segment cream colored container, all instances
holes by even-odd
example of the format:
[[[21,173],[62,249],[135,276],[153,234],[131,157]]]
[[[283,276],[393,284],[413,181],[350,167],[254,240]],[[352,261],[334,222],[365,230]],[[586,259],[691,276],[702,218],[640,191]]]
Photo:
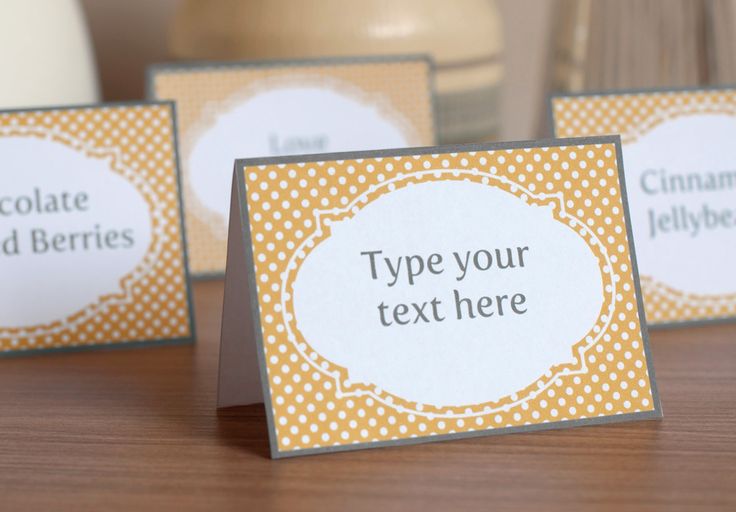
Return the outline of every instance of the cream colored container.
[[[499,99],[503,68],[502,60],[503,38],[500,16],[495,2],[490,0],[381,0],[359,1],[333,0],[184,0],[175,17],[170,36],[170,48],[175,57],[185,59],[255,60],[422,53],[431,55],[436,63],[437,109],[440,141],[444,143],[492,140],[497,138],[499,126]]]
[[[81,7],[77,0],[1,0],[0,5],[0,66],[3,78],[0,82],[0,108],[29,107],[53,105],[90,103],[99,101],[97,71],[86,23]]]

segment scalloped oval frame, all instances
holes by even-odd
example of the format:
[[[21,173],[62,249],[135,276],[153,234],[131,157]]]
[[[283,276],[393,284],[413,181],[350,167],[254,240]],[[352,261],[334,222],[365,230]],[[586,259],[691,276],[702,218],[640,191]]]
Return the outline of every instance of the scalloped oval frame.
[[[289,258],[281,280],[280,305],[288,341],[294,346],[303,359],[316,371],[333,380],[337,398],[369,396],[378,402],[399,412],[406,412],[431,418],[464,418],[481,416],[518,406],[546,391],[559,377],[588,373],[585,354],[599,343],[607,332],[611,322],[611,313],[616,310],[617,300],[616,276],[608,252],[595,233],[581,220],[566,210],[563,192],[535,194],[525,187],[503,176],[498,176],[492,172],[462,169],[431,169],[400,174],[377,185],[372,185],[343,208],[314,211],[315,229],[294,250]],[[347,370],[324,358],[310,347],[296,327],[291,293],[293,282],[301,264],[308,256],[311,250],[329,236],[329,226],[331,222],[349,218],[374,199],[413,182],[419,182],[427,178],[439,180],[471,180],[487,186],[496,186],[525,202],[537,205],[551,205],[554,219],[573,229],[583,239],[594,254],[605,263],[601,270],[603,278],[604,300],[598,319],[583,338],[573,345],[572,350],[575,362],[555,365],[524,389],[493,402],[446,407],[440,407],[408,401],[374,386],[369,383],[351,382],[347,377]]]

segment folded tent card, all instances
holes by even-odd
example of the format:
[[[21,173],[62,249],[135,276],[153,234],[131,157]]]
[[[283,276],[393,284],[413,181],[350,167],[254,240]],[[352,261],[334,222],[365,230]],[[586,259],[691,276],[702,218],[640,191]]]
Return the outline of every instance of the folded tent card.
[[[648,323],[653,326],[736,320],[736,273],[732,270],[736,256],[736,145],[732,142],[736,131],[736,88],[616,92],[554,97],[550,101],[555,132],[559,137],[621,133],[627,177],[632,222],[641,271],[641,284]]]
[[[233,180],[220,363],[219,406],[266,402],[272,457],[277,457],[499,433],[657,417],[661,415],[641,311],[635,258],[629,227],[618,137],[596,137],[555,141],[361,152],[236,161]]]
[[[176,100],[182,152],[182,166],[191,270],[194,276],[218,275],[224,272],[227,234],[228,202],[232,164],[236,157],[256,157],[429,145],[435,144],[431,61],[425,56],[395,56],[391,57],[359,57],[292,61],[188,64],[164,64],[151,67],[148,74],[148,94],[150,98]]]
[[[191,342],[193,335],[177,169],[173,105],[162,102],[5,111],[0,113],[0,244],[0,355],[43,350],[61,350],[95,346],[121,346],[137,343]]]

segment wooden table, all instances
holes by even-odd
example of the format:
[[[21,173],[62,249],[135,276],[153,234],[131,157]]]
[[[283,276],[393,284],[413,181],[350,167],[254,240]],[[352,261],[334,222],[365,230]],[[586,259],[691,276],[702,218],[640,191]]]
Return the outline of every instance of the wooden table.
[[[651,334],[655,366],[666,419],[661,420],[502,436],[270,461],[264,412],[261,404],[216,412],[215,399],[222,282],[212,281],[194,283],[198,338],[197,345],[43,355],[0,360],[0,510],[245,510],[405,510],[565,510],[580,503],[590,510],[736,510],[736,325],[656,331]]]

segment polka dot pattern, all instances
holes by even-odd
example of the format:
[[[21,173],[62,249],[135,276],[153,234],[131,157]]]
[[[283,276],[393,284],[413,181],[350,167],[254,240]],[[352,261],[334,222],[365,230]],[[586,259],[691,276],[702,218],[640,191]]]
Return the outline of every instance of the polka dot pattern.
[[[282,451],[485,430],[654,410],[655,406],[650,385],[620,191],[614,144],[501,150],[245,167],[244,172],[265,354],[278,447]],[[294,278],[311,251],[330,235],[330,221],[348,218],[377,198],[411,184],[439,180],[467,180],[505,190],[526,203],[550,207],[555,218],[580,234],[599,261],[606,296],[597,321],[573,347],[574,363],[554,366],[525,388],[495,402],[444,407],[406,401],[369,383],[349,382],[347,371],[312,350],[297,328],[291,301]]]
[[[159,69],[153,77],[153,93],[156,98],[177,100],[177,120],[180,139],[190,265],[193,274],[224,273],[226,256],[227,221],[220,214],[205,207],[199,199],[189,180],[189,156],[198,139],[212,126],[218,117],[254,95],[277,86],[320,86],[342,91],[350,97],[359,97],[368,104],[375,105],[400,126],[411,146],[422,146],[434,143],[434,132],[429,85],[429,66],[424,60],[395,62],[307,63],[288,65],[271,65],[213,66]],[[265,155],[233,155],[237,157],[253,157]],[[232,173],[231,167],[223,172]]]
[[[639,138],[663,122],[684,116],[707,114],[723,114],[736,116],[736,90],[732,89],[672,92],[657,92],[601,95],[553,98],[552,105],[556,135],[563,137],[576,137],[594,135],[620,134],[624,146],[635,143]],[[736,316],[736,293],[717,295],[692,294],[679,290],[655,279],[644,271],[640,277],[647,320],[652,325],[732,317]]]
[[[0,328],[0,351],[4,352],[128,343],[133,341],[177,339],[192,336],[188,305],[188,289],[183,252],[183,240],[174,146],[172,109],[170,105],[114,106],[0,113],[0,136],[21,136],[45,138],[60,142],[85,153],[88,157],[105,159],[110,162],[110,169],[132,183],[145,199],[151,212],[152,241],[141,263],[120,281],[121,292],[103,296],[77,313],[46,325],[18,328]]]

